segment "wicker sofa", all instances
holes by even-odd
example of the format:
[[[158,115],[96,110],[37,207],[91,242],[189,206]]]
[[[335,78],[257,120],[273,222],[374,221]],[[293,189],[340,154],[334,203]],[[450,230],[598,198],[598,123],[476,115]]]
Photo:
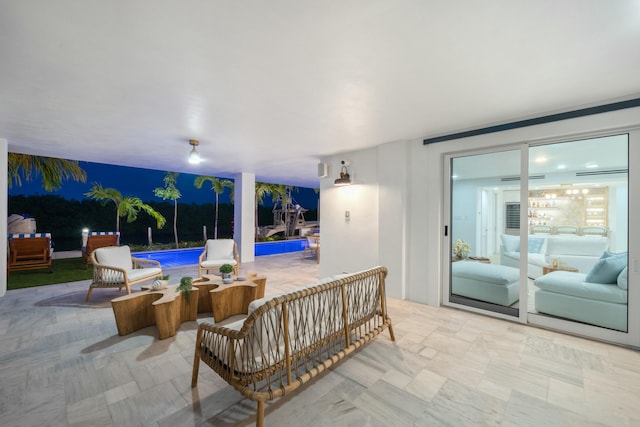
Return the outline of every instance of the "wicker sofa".
[[[223,326],[206,323],[199,324],[195,348],[192,382],[192,387],[196,387],[200,361],[205,363],[245,397],[257,402],[256,426],[263,426],[265,401],[280,397],[293,391],[361,347],[387,328],[393,341],[394,339],[391,321],[387,314],[385,292],[386,267],[377,267],[362,272],[331,277],[294,291],[253,301],[249,306],[248,315],[245,319]]]

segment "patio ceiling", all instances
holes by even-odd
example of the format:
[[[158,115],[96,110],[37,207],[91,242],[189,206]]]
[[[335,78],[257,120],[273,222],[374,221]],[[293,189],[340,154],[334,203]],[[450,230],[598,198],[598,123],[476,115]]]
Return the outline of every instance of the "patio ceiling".
[[[254,172],[258,180],[317,187],[316,166],[321,157],[389,142],[428,137],[633,97],[640,93],[640,1],[572,0],[563,2],[495,0],[480,2],[416,1],[362,1],[339,2],[186,0],[182,1],[46,1],[0,0],[0,138],[7,138],[10,151],[145,168],[231,177],[239,171]],[[200,139],[199,152],[207,160],[197,167],[187,164],[188,139]]]

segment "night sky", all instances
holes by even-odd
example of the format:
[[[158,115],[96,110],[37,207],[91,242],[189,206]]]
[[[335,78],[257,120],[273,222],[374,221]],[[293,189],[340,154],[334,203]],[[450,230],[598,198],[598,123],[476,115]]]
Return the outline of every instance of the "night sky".
[[[121,192],[123,196],[136,196],[145,202],[155,201],[159,202],[163,200],[155,196],[153,192],[155,188],[165,186],[163,181],[166,171],[134,168],[81,161],[78,165],[87,172],[87,182],[64,181],[61,189],[53,192],[45,192],[39,177],[28,182],[23,179],[22,186],[15,185],[9,189],[9,196],[20,195],[44,195],[49,194],[58,195],[66,199],[72,199],[81,200],[85,198],[84,194],[92,187],[93,183],[99,183],[105,188],[114,188]],[[178,203],[214,203],[216,194],[211,189],[210,183],[205,183],[199,191],[194,185],[194,180],[199,175],[180,173],[178,177],[177,186],[182,195]],[[300,187],[298,192],[293,193],[294,200],[306,209],[313,209],[317,208],[318,195],[312,189]],[[229,203],[230,189],[226,188],[224,193],[220,195],[219,203]],[[271,200],[269,196],[265,201],[265,205],[271,205]]]

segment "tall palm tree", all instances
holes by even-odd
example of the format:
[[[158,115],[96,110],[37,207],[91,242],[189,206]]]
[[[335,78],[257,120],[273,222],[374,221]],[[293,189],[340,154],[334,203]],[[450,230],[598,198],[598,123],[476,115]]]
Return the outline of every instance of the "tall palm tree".
[[[75,181],[86,182],[86,172],[79,166],[77,161],[15,153],[8,153],[8,186],[11,188],[14,184],[18,186],[22,186],[22,177],[26,181],[30,181],[32,177],[37,178],[40,174],[42,177],[42,184],[45,190],[49,192],[61,188],[63,180],[67,180],[71,179]]]
[[[173,227],[176,249],[179,249],[179,246],[177,230],[177,217],[178,211],[177,209],[178,205],[177,201],[181,196],[181,192],[177,189],[176,184],[179,173],[175,172],[166,172],[164,179],[164,187],[154,188],[154,194],[164,200],[168,199],[174,201],[174,210]]]
[[[194,185],[199,189],[201,189],[203,185],[207,181],[211,183],[211,188],[215,193],[215,206],[214,229],[214,239],[218,239],[218,235],[217,231],[218,229],[219,199],[219,195],[222,194],[227,187],[233,189],[233,182],[226,179],[222,179],[210,176],[199,176],[195,178]]]
[[[108,202],[114,202],[116,209],[116,231],[120,232],[120,217],[127,217],[127,222],[131,223],[137,219],[138,212],[142,210],[155,219],[158,228],[162,228],[165,224],[166,220],[162,215],[147,204],[143,203],[138,197],[130,196],[125,197],[117,190],[113,188],[104,188],[98,183],[94,183],[92,189],[83,195],[99,201],[105,206]]]

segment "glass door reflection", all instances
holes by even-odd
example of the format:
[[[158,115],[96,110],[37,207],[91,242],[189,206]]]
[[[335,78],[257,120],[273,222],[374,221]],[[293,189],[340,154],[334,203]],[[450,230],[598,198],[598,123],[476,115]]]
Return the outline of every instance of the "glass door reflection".
[[[450,290],[449,301],[514,316],[519,316],[520,271],[519,266],[520,199],[520,149],[499,152],[455,157],[451,159],[450,194]]]
[[[528,216],[529,242],[528,268],[529,286],[529,313],[626,332],[628,324],[627,288],[628,208],[628,134],[531,147],[529,151]]]

